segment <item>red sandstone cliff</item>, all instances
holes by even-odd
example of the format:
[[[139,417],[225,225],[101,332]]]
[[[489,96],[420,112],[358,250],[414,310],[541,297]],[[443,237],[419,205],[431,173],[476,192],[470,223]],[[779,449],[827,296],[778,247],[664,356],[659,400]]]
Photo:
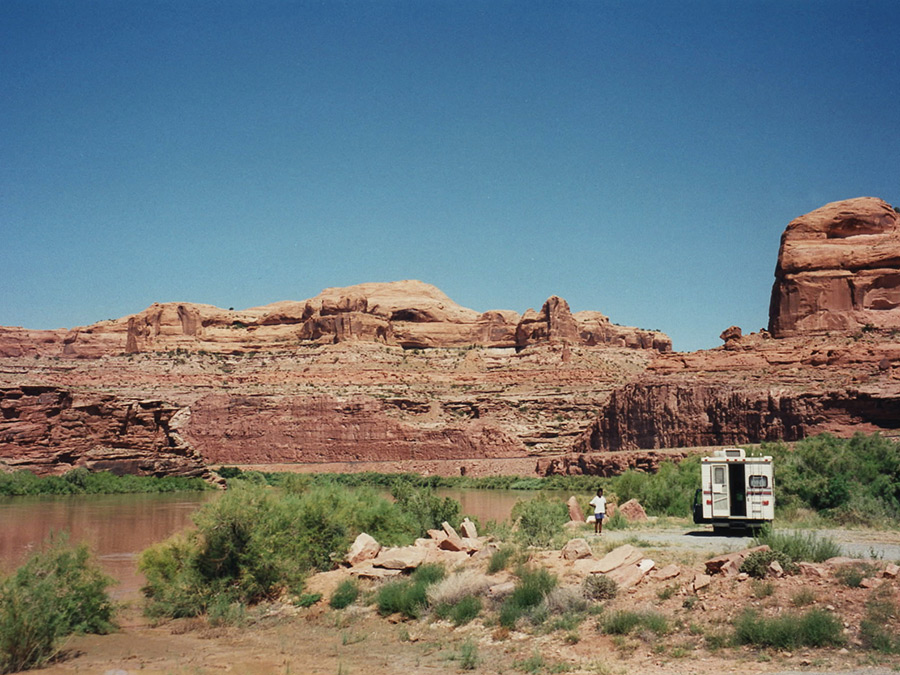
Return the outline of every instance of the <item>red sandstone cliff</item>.
[[[190,411],[156,400],[130,400],[107,394],[75,392],[52,386],[0,387],[0,466],[9,469],[28,469],[38,473],[56,473],[79,466],[97,470],[160,476],[168,474],[202,476],[207,474],[205,461],[182,436],[183,429],[189,423]]]

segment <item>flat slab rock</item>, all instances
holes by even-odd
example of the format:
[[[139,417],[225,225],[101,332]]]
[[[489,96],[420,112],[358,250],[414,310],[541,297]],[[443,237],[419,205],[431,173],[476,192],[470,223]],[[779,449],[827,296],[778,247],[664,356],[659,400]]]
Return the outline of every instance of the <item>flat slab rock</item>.
[[[619,588],[624,589],[630,588],[636,585],[653,569],[655,565],[654,561],[645,558],[636,563],[625,565],[609,572],[606,576],[614,580],[618,584]]]
[[[421,565],[425,560],[427,555],[428,549],[422,547],[412,546],[384,549],[372,561],[372,567],[395,570],[403,570],[414,569]]]
[[[633,564],[638,562],[643,558],[643,554],[637,549],[629,544],[625,544],[611,551],[598,561],[594,571],[596,573],[607,573],[620,567]]]

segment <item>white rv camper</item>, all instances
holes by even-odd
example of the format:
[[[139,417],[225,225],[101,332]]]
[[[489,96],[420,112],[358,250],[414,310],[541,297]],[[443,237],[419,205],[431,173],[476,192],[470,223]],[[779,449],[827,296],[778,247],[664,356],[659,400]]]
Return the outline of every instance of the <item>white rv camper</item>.
[[[773,466],[771,457],[746,457],[745,450],[738,448],[725,448],[714,452],[713,456],[701,458],[701,488],[696,492],[693,508],[694,523],[711,523],[715,531],[736,528],[751,529],[772,521],[774,517],[774,499]]]

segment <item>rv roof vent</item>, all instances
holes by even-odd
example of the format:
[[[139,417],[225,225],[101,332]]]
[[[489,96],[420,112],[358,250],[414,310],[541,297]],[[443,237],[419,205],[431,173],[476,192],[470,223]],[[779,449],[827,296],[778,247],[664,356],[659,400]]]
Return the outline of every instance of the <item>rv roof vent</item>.
[[[745,451],[740,448],[725,448],[724,451],[725,456],[731,458],[745,458]]]

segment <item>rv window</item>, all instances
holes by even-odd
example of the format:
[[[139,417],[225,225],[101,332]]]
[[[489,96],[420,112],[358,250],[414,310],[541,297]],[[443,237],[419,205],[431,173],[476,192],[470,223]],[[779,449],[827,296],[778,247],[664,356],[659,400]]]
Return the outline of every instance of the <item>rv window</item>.
[[[714,475],[713,482],[719,484],[723,484],[725,481],[725,471],[724,467],[714,467]]]
[[[763,475],[750,475],[749,478],[749,486],[752,488],[764,488],[768,487],[768,480],[767,476]]]

